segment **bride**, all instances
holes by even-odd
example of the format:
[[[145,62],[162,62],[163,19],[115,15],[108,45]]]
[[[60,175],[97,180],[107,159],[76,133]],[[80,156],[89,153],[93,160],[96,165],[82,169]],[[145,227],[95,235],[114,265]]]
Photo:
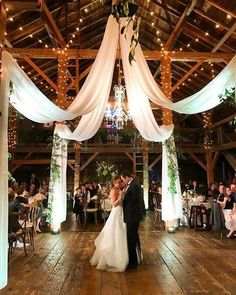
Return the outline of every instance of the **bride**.
[[[98,236],[95,241],[95,245],[96,249],[90,261],[91,265],[96,265],[97,269],[109,271],[114,272],[121,272],[125,270],[128,264],[128,258],[127,237],[126,226],[123,220],[123,209],[122,204],[124,193],[122,190],[122,181],[120,177],[116,176],[113,180],[113,187],[110,192],[110,196],[113,207],[111,212],[102,230]]]

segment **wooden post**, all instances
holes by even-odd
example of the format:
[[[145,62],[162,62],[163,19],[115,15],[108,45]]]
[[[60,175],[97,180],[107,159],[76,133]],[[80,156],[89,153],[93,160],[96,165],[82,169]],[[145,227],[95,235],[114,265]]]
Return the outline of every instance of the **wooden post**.
[[[161,61],[161,66],[162,88],[163,92],[166,96],[168,99],[172,100],[171,83],[171,61],[165,51],[163,57]],[[168,125],[172,124],[172,111],[168,109],[164,108],[162,113],[163,115],[163,124]],[[177,220],[168,220],[167,222],[166,220],[166,225],[165,227],[168,232],[168,229],[176,226],[177,224]]]
[[[74,146],[75,150],[75,158],[74,175],[74,193],[79,186],[80,184],[80,161],[81,155],[80,151],[81,147],[80,149],[80,144],[79,142],[75,142]]]
[[[60,54],[59,52],[58,63],[58,87],[57,98],[55,101],[56,105],[62,109],[66,109],[66,96],[67,76],[67,55],[66,50],[61,50]],[[51,224],[51,233],[56,234],[60,232],[60,230],[61,224]],[[62,123],[63,125],[63,122],[59,122]],[[54,141],[53,144],[54,146]]]
[[[57,98],[55,101],[56,105],[61,108],[64,109],[66,109],[66,95],[67,77],[67,58],[66,50],[61,50],[61,53],[59,54],[58,63],[58,87]]]
[[[204,142],[204,147],[206,151],[205,156],[206,156],[207,176],[207,182],[209,186],[210,184],[210,183],[214,182],[214,170],[213,163],[212,144],[212,116],[211,111],[207,111],[202,113],[203,117],[203,127],[205,131]]]
[[[145,209],[149,208],[148,207],[149,186],[149,175],[148,171],[149,167],[148,162],[148,148],[147,143],[144,139],[143,144],[143,196],[145,205]]]
[[[212,151],[210,150],[206,150],[206,155],[207,171],[207,181],[209,187],[210,183],[213,183],[214,182],[214,178],[213,163]]]

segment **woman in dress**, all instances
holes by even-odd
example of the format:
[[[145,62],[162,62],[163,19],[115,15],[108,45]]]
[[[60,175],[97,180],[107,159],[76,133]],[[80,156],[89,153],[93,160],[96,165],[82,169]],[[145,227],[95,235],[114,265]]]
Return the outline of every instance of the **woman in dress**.
[[[231,238],[236,230],[236,216],[235,205],[235,201],[232,194],[230,189],[227,187],[225,191],[225,195],[217,200],[217,201],[221,206],[222,207],[225,219],[225,226],[229,231],[228,235],[227,233],[227,238]]]
[[[113,187],[110,192],[110,196],[113,207],[108,219],[107,220],[105,225],[95,241],[95,245],[96,249],[90,261],[91,265],[96,265],[97,269],[109,271],[114,272],[121,272],[125,270],[128,264],[128,259],[127,236],[126,227],[123,218],[123,209],[122,204],[124,193],[122,190],[122,181],[120,177],[116,176],[113,180]]]

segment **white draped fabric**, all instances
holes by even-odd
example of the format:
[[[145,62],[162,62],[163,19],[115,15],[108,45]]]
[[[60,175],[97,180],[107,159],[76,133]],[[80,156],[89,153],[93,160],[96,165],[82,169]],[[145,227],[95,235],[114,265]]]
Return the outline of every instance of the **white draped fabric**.
[[[7,282],[8,272],[8,148],[7,144],[8,136],[7,132],[8,128],[8,100],[3,99],[5,93],[8,93],[9,89],[8,84],[2,84],[0,90],[0,110],[2,113],[0,116],[0,127],[1,125],[0,134],[0,194],[0,289],[6,286]],[[2,78],[6,75],[5,71],[3,69],[2,74]]]
[[[176,193],[170,193],[169,189],[170,183],[168,172],[168,161],[172,161],[178,169],[178,164],[177,159],[176,152],[171,152],[171,154],[163,141],[162,146],[162,219],[165,221],[177,219],[182,217],[182,198],[180,182],[179,177],[179,173],[177,173],[177,177],[175,183],[176,189]],[[173,150],[175,150],[175,145],[174,138],[172,135],[169,140],[170,140],[173,147]]]
[[[48,207],[51,208],[51,224],[57,225],[66,220],[67,205],[66,190],[67,183],[66,181],[67,155],[67,151],[68,141],[62,138],[57,145],[52,147],[52,154],[58,155],[56,158],[56,163],[59,167],[60,174],[57,178],[56,181],[52,181],[52,168],[50,174],[50,181],[49,198],[49,202]],[[54,131],[54,135],[58,136],[57,128],[58,124]]]
[[[87,139],[95,134],[102,120],[105,110],[105,103],[108,99],[110,90],[114,67],[117,46],[119,34],[119,28],[115,19],[110,15],[106,28],[102,44],[90,73],[76,98],[66,111],[57,107],[44,96],[17,64],[13,58],[7,52],[3,52],[3,69],[5,68],[6,75],[4,76],[3,83],[8,84],[10,79],[14,84],[15,91],[11,98],[12,103],[18,111],[28,118],[34,121],[43,123],[55,121],[68,120],[83,115],[88,115],[79,122],[80,126],[73,134],[70,134],[70,139],[81,140]],[[136,126],[139,131],[144,138],[150,141],[163,141],[171,135],[173,129],[173,125],[160,127],[155,120],[150,106],[149,99],[161,107],[165,107],[180,113],[192,114],[204,111],[214,107],[220,103],[219,94],[224,93],[225,89],[231,87],[235,86],[236,56],[231,61],[219,75],[201,90],[193,95],[175,103],[171,102],[163,93],[153,78],[143,54],[140,45],[137,46],[135,56],[136,61],[130,65],[128,59],[129,47],[131,35],[131,28],[129,28],[125,37],[121,34],[121,49],[127,92],[129,108]],[[87,124],[90,120],[95,118],[93,130],[91,130],[91,124]],[[125,24],[126,18],[121,20],[121,25]]]
[[[128,106],[134,123],[136,127],[139,131],[143,138],[150,141],[154,141],[158,142],[163,141],[170,137],[173,131],[174,125],[163,125],[160,127],[157,123],[153,114],[148,97],[144,92],[142,86],[140,82],[137,78],[137,71],[136,66],[131,66],[128,59],[130,49],[129,45],[130,43],[126,40],[130,38],[130,31],[129,29],[127,36],[121,35],[120,41],[121,49],[121,53],[123,65],[125,80],[126,87],[128,100]],[[132,63],[136,65],[135,61]],[[168,100],[167,98],[164,99]],[[121,21],[124,22],[124,20]]]
[[[213,108],[221,103],[219,96],[220,94],[224,93],[226,88],[235,87],[236,81],[236,55],[229,63],[213,80],[198,92],[178,102],[173,103],[166,97],[154,79],[146,61],[140,45],[138,43],[135,53],[135,62],[130,65],[128,58],[130,40],[132,35],[131,27],[127,29],[126,38],[122,34],[121,41],[122,59],[128,96],[128,100],[134,100],[133,96],[130,97],[129,88],[132,87],[137,90],[135,94],[135,103],[130,104],[132,108],[136,107],[148,99],[161,107],[164,107],[180,113],[193,114],[209,110],[209,109]],[[150,117],[150,111],[149,110],[146,117]],[[122,25],[124,24],[125,20],[122,20]],[[141,134],[141,130],[136,126]],[[145,120],[151,120],[151,117]],[[154,134],[152,138],[155,138]],[[155,139],[150,140],[155,141]],[[164,139],[159,141],[166,140]],[[151,139],[145,138],[149,140]]]
[[[2,63],[3,69],[6,74],[1,81],[5,85],[9,85],[10,79],[14,85],[14,93],[10,96],[10,101],[14,108],[27,118],[33,121],[40,123],[47,123],[60,120],[68,120],[72,119],[76,117],[76,115],[63,110],[59,108],[53,103],[40,91],[26,74],[20,67],[11,55],[5,51],[2,52]],[[4,98],[8,101],[9,92],[5,92]]]

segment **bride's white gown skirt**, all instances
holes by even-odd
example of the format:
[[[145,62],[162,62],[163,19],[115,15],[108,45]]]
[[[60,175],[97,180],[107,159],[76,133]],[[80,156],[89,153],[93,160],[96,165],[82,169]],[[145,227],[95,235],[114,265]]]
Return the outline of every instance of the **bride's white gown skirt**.
[[[117,206],[118,207],[113,207],[109,217],[106,222],[105,225],[95,241],[95,245],[96,249],[90,261],[91,265],[96,265],[97,269],[110,271],[115,272],[121,272],[125,270],[128,264],[127,234],[126,225],[123,221],[123,209],[121,205]]]

